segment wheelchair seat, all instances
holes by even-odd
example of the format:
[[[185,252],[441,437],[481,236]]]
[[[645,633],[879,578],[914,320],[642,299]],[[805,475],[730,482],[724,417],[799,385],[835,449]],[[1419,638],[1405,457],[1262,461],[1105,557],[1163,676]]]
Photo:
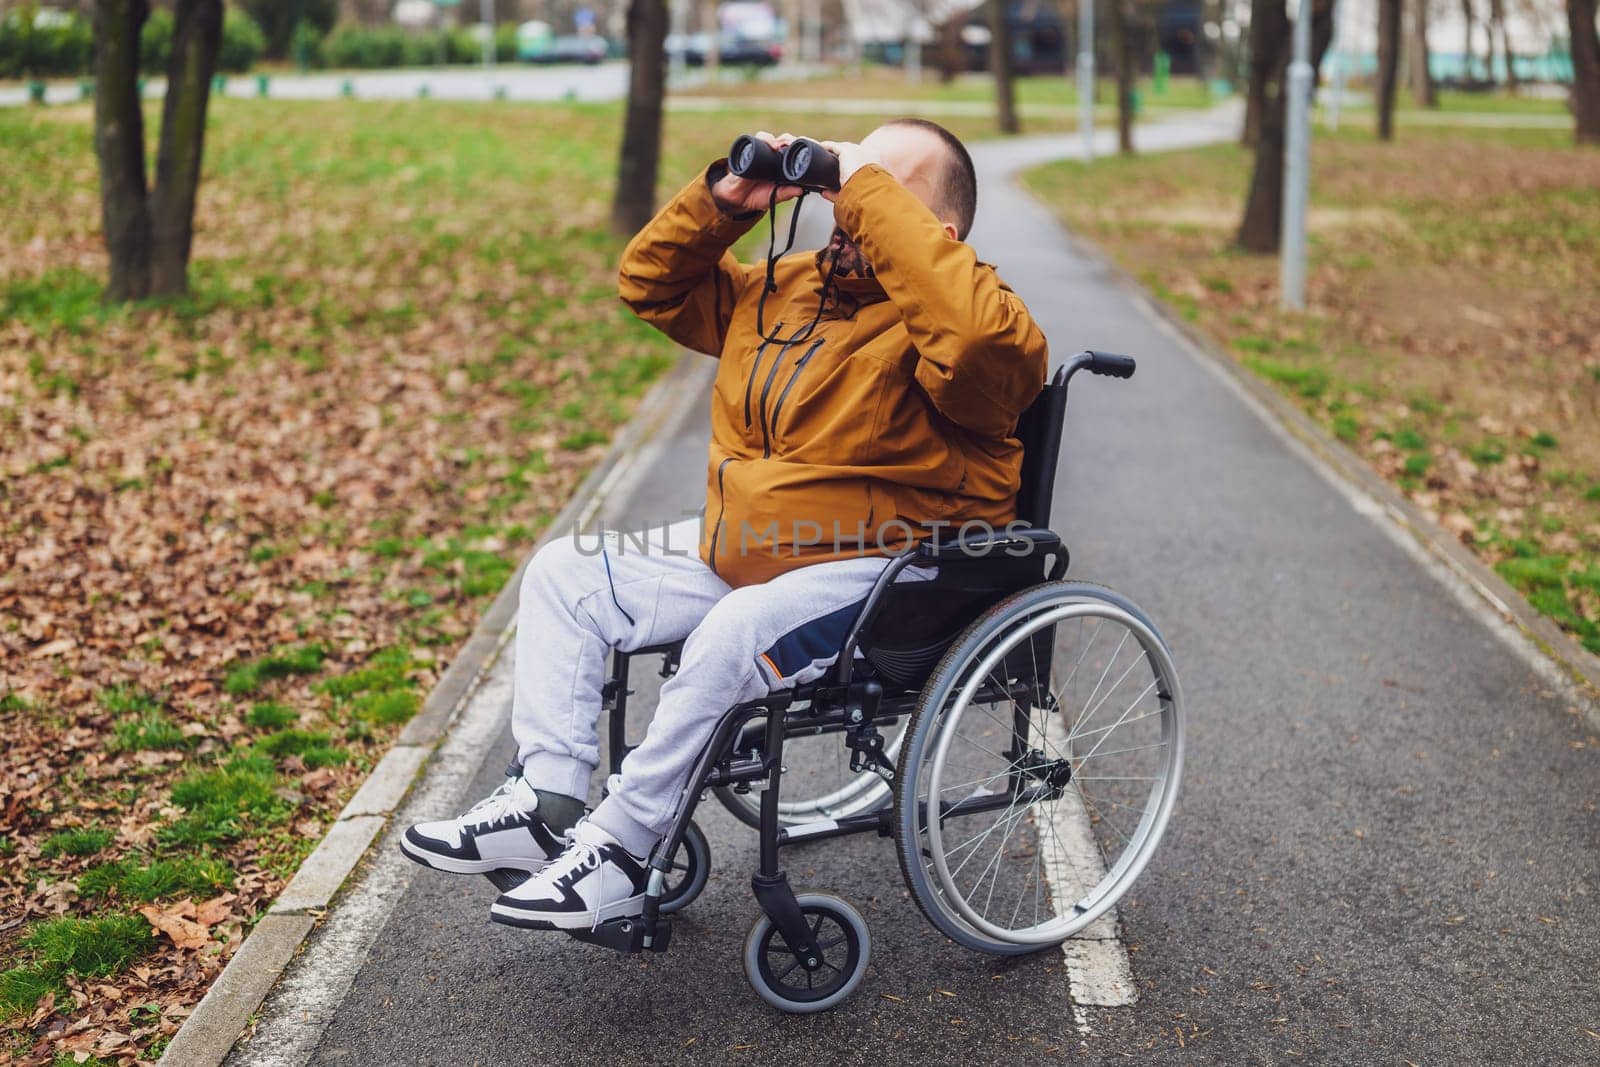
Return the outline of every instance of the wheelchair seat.
[[[938,573],[929,581],[888,583],[864,603],[862,624],[855,645],[878,677],[891,686],[918,688],[959,634],[991,605],[1047,577],[1039,553],[1016,554],[992,549],[989,542],[976,539],[960,543],[959,534],[954,551],[938,551]],[[1027,528],[1029,548],[1041,546],[1062,556],[1051,568],[1065,570],[1065,550],[1048,530],[1067,395],[1068,368],[1062,366],[1018,420],[1015,435],[1024,448],[1020,484],[1016,502],[1017,522]]]

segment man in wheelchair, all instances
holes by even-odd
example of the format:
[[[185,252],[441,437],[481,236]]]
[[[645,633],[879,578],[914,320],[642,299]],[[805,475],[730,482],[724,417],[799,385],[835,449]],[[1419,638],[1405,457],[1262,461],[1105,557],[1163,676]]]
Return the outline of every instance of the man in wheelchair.
[[[582,930],[641,911],[651,853],[669,826],[720,715],[736,703],[816,679],[832,665],[851,621],[894,551],[974,522],[1002,530],[1013,517],[1022,459],[1015,424],[1046,382],[1047,342],[1022,302],[965,243],[975,210],[975,168],[961,141],[935,123],[909,118],[881,126],[858,144],[821,142],[837,159],[837,186],[820,190],[833,203],[837,230],[817,254],[770,257],[766,268],[742,264],[729,249],[765,212],[802,194],[802,187],[738,176],[720,159],[686,185],[627,246],[620,269],[620,296],[633,311],[681,344],[718,358],[705,509],[702,517],[595,544],[564,538],[547,544],[530,562],[521,583],[512,723],[519,754],[505,783],[459,818],[411,826],[401,844],[409,858],[439,870],[463,873],[521,870],[532,876],[501,894],[490,910],[494,920],[525,927]],[[678,672],[664,685],[649,732],[609,779],[606,799],[585,816],[584,798],[597,765],[606,655],[684,640]],[[762,134],[756,139],[782,152],[795,138]]]

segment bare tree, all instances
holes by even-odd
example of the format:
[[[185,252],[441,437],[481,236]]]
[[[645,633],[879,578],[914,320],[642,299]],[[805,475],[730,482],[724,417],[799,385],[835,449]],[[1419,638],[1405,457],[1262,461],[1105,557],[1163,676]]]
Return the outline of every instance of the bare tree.
[[[935,63],[939,73],[939,79],[942,84],[949,84],[965,68],[965,59],[961,33],[963,22],[963,16],[950,16],[937,29],[937,46]]]
[[[1290,57],[1291,25],[1285,14],[1282,34],[1278,39],[1266,42],[1271,47],[1272,71],[1263,108],[1251,182],[1243,215],[1236,239],[1237,246],[1248,252],[1269,253],[1277,251],[1280,242],[1284,153],[1287,112],[1286,74]],[[1311,34],[1312,85],[1316,84],[1317,73],[1332,39],[1333,21],[1333,0],[1313,0]],[[1284,0],[1253,0],[1252,21],[1263,6],[1276,5],[1282,14]]]
[[[1010,30],[1008,3],[1004,0],[990,0],[988,7],[991,33],[990,50],[990,64],[995,80],[998,110],[997,123],[999,131],[1006,134],[1018,134],[1020,127],[1016,110],[1012,66],[1012,42]]]
[[[1581,144],[1600,144],[1600,37],[1596,29],[1597,7],[1596,0],[1567,0],[1567,12],[1574,77],[1571,92],[1571,105],[1575,121],[1575,140]]]
[[[1248,43],[1250,52],[1249,80],[1247,89],[1246,112],[1242,141],[1247,146],[1254,146],[1259,143],[1262,115],[1267,105],[1268,86],[1274,75],[1274,63],[1280,41],[1286,38],[1288,24],[1285,6],[1282,2],[1257,3],[1252,1]]]
[[[1112,51],[1116,62],[1116,79],[1119,150],[1122,155],[1131,155],[1135,152],[1132,134],[1134,101],[1135,59],[1132,38],[1132,0],[1110,0],[1108,7]]]
[[[665,0],[631,0],[626,18],[630,73],[618,175],[612,210],[613,228],[623,235],[632,235],[645,225],[655,212],[655,187],[659,166],[665,84],[664,44],[668,26],[668,10]]]
[[[1393,140],[1393,117],[1397,86],[1403,9],[1401,0],[1378,0],[1378,67],[1376,79],[1378,136],[1381,141]]]
[[[1476,78],[1477,62],[1474,31],[1477,21],[1473,0],[1460,0],[1464,29],[1463,51],[1464,63],[1464,78],[1470,82]]]
[[[1490,0],[1491,16],[1490,39],[1492,48],[1497,36],[1504,67],[1505,85],[1514,91],[1517,85],[1517,77],[1514,65],[1514,56],[1507,28],[1504,0]]]
[[[1437,96],[1435,84],[1431,71],[1428,38],[1429,16],[1429,0],[1414,0],[1411,6],[1412,21],[1407,41],[1407,68],[1409,85],[1413,101],[1420,107],[1437,108]]]
[[[211,83],[216,67],[223,13],[221,0],[177,0],[154,190],[147,183],[142,109],[138,90],[140,33],[150,11],[145,0],[96,0],[94,11],[95,55],[95,145],[101,177],[102,224],[110,262],[105,300],[112,302],[181,295],[188,291],[187,277]]]

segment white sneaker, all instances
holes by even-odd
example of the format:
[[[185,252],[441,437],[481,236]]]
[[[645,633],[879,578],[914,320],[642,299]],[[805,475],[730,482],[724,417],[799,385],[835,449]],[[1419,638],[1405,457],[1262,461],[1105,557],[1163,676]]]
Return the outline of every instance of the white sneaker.
[[[502,894],[491,907],[492,921],[532,929],[592,929],[605,921],[641,915],[649,872],[646,859],[634,856],[605,831],[584,819],[569,833],[567,848],[541,871],[522,884]]]
[[[563,850],[562,837],[551,830],[537,811],[538,799],[533,787],[519,775],[511,778],[457,819],[423,823],[410,827],[400,841],[401,850],[412,860],[435,869],[455,873],[483,874],[497,870],[519,870],[535,874]]]

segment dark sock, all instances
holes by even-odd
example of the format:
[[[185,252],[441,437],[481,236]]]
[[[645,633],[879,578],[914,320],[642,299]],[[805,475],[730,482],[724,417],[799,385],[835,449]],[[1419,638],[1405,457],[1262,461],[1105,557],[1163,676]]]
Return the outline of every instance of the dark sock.
[[[585,807],[583,800],[567,795],[545,790],[535,789],[538,802],[538,812],[548,827],[557,833],[563,833],[577,823],[584,813]]]

